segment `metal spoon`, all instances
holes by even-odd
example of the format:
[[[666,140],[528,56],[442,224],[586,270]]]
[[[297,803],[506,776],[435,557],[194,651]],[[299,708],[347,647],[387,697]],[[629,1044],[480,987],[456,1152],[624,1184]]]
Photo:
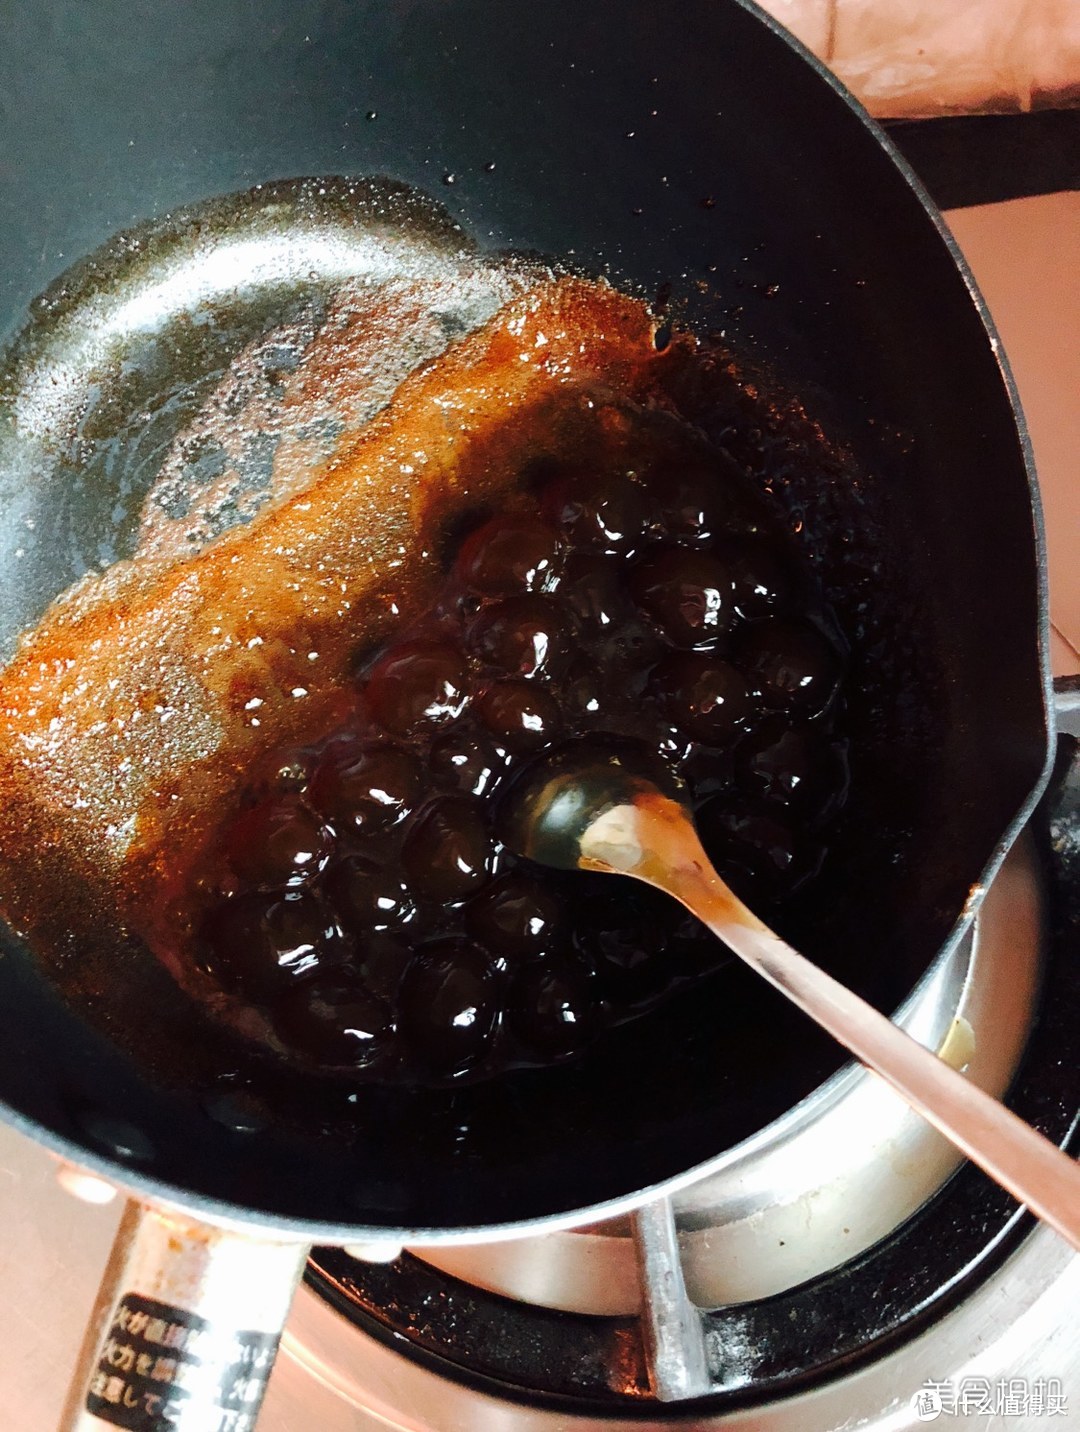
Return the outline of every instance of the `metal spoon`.
[[[1080,1250],[1080,1165],[1017,1116],[917,1042],[862,999],[787,945],[742,903],[711,866],[676,787],[629,751],[574,742],[532,766],[515,784],[502,808],[500,835],[509,848],[540,863],[560,868],[600,871],[636,878],[673,896],[710,928],[729,948],[888,1083],[914,1108],[996,1181]]]

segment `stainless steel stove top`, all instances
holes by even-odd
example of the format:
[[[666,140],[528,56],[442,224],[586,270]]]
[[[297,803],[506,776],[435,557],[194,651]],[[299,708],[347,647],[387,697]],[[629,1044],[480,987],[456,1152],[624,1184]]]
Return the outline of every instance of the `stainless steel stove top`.
[[[1080,1328],[1074,1314],[1080,1303],[1080,1261],[1047,1229],[1037,1229],[990,1282],[919,1337],[849,1375],[780,1402],[733,1411],[718,1420],[696,1417],[680,1424],[703,1432],[712,1427],[774,1432],[837,1432],[854,1427],[872,1432],[902,1432],[923,1424],[912,1403],[927,1384],[942,1384],[943,1427],[1026,1429],[1076,1426],[1080,1416]],[[306,1287],[297,1300],[260,1423],[261,1432],[370,1432],[387,1427],[415,1432],[559,1432],[592,1426],[613,1431],[671,1426],[664,1416],[586,1419],[514,1404],[462,1386],[404,1359],[395,1349],[365,1338]],[[1069,1414],[1065,1420],[1047,1421],[1018,1415],[948,1412],[951,1388],[959,1401],[966,1391],[972,1408],[985,1381],[992,1403],[1018,1375],[1025,1383],[1029,1411],[1037,1383],[1058,1384]]]
[[[1080,1425],[1080,1259],[1044,1228],[1029,1232],[990,1277],[920,1333],[845,1374],[776,1402],[693,1419],[687,1425],[830,1432],[842,1428],[904,1429],[939,1419],[945,1427],[1016,1428]],[[804,1170],[851,1144],[842,1122],[823,1137],[820,1122],[795,1121],[783,1150],[792,1196],[754,1213],[755,1158],[677,1200],[689,1290],[701,1304],[767,1296],[856,1253],[908,1214],[949,1170],[949,1154],[905,1119],[880,1135],[894,1150],[889,1179],[865,1186],[852,1217],[844,1219],[841,1188],[806,1179]],[[5,1390],[4,1432],[46,1432],[55,1425],[120,1207],[88,1202],[102,1187],[62,1177],[50,1156],[10,1130],[0,1128],[0,1219],[7,1235],[0,1257],[0,1384]],[[583,1427],[656,1427],[672,1425],[661,1404],[652,1418],[618,1412],[603,1417],[545,1409],[478,1390],[406,1357],[389,1341],[360,1331],[308,1286],[297,1297],[259,1425],[261,1432],[366,1432],[388,1427],[423,1432],[526,1432]],[[1054,663],[1061,673],[1079,670],[1075,613],[1061,557],[1075,552],[1073,480],[1061,434],[1076,430],[1076,407],[1042,402],[1044,392],[1080,394],[1080,371],[1063,387],[1057,333],[1076,333],[1060,291],[1052,329],[1044,325],[1047,266],[1061,263],[1061,224],[1080,219],[1080,195],[1055,195],[950,216],[1004,334],[1030,418],[1051,529],[1052,605],[1060,633]],[[638,1304],[636,1262],[625,1227],[609,1226],[482,1250],[458,1250],[430,1261],[497,1292],[590,1313],[633,1314]],[[1003,1088],[1011,1072],[1036,974],[1038,901],[1021,854],[1006,873],[996,937],[1027,948],[1027,982],[1012,981],[1012,1040],[979,1039],[987,1010],[962,1003],[970,953],[940,976],[957,987],[923,1009],[922,1037],[938,1046],[950,1030],[964,1047],[966,1024],[976,1042],[956,1055],[983,1060],[984,1083]],[[872,1086],[858,1115],[864,1127],[894,1114]],[[1023,246],[1036,255],[1042,242],[1044,263],[1019,266],[1002,260]],[[769,1224],[772,1258],[760,1260],[762,1218]],[[797,1237],[813,1222],[826,1232],[815,1242]],[[865,1177],[870,1159],[854,1159]]]

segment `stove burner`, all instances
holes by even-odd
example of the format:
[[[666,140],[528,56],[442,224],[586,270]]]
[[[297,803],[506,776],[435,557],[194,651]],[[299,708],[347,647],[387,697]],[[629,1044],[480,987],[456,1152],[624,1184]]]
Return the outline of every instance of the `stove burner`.
[[[971,1165],[965,1165],[919,1212],[888,1238],[843,1266],[782,1293],[701,1313],[713,1393],[679,1407],[706,1416],[793,1393],[876,1356],[946,1312],[998,1268],[1032,1222],[1013,1200]],[[307,1279],[316,1290],[360,1329],[448,1377],[513,1400],[581,1412],[656,1416],[641,1325],[637,1318],[587,1316],[524,1304],[472,1286],[406,1254],[390,1265],[360,1265],[339,1249],[321,1249],[313,1257]],[[1047,887],[1047,964],[1038,1017],[1008,1103],[1024,1118],[1063,1146],[1075,1138],[1080,1120],[1080,1071],[1073,1053],[1080,1002],[1080,756],[1076,740],[1062,736],[1057,774],[1033,824]]]

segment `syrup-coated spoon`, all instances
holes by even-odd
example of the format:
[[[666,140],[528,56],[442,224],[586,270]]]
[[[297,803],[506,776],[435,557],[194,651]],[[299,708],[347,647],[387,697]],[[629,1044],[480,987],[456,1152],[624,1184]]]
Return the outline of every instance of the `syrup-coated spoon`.
[[[540,863],[559,868],[599,871],[632,877],[660,889],[681,902],[742,959],[888,1083],[914,1108],[996,1181],[1080,1250],[1080,1165],[1001,1104],[917,1042],[877,1010],[782,941],[740,901],[711,866],[677,789],[631,753],[585,741],[569,744],[524,772],[503,805],[501,837],[510,848]]]

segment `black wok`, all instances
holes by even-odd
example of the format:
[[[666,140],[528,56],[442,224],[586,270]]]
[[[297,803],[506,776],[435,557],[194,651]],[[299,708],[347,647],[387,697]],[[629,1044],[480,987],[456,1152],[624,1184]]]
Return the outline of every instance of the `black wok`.
[[[0,334],[11,339],[27,324],[28,304],[75,261],[143,220],[150,250],[184,242],[185,222],[162,217],[214,197],[301,175],[386,176],[434,196],[482,248],[539,251],[666,301],[678,321],[717,332],[803,401],[847,454],[860,482],[820,494],[793,480],[778,500],[799,520],[858,652],[862,737],[853,781],[857,816],[813,899],[790,911],[787,935],[884,1009],[894,1010],[919,980],[1031,809],[1047,766],[1047,687],[1039,509],[1015,395],[978,296],[926,198],[876,126],[773,23],[739,0],[690,0],[673,10],[634,0],[598,0],[587,6],[508,6],[496,0],[294,0],[258,5],[97,0],[80,8],[44,0],[9,14],[0,62]],[[628,1203],[716,1157],[806,1095],[844,1061],[832,1042],[731,966],[574,1066],[446,1093],[366,1091],[325,1128],[304,1120],[303,1090],[292,1090],[287,1117],[266,1117],[243,1055],[179,1013],[164,972],[118,954],[123,989],[97,986],[88,1007],[61,994],[8,929],[0,969],[0,1087],[6,1118],[56,1151],[144,1196],[318,1240],[474,1238]],[[0,582],[0,637],[5,647],[86,565],[122,549],[130,486],[153,475],[99,465],[81,475],[70,436],[57,432],[31,476],[12,457],[0,477],[6,570]],[[125,246],[114,246],[35,309],[7,370],[23,374],[49,354],[58,319],[123,273]],[[161,383],[176,352],[152,325],[132,336],[124,370]],[[181,359],[195,376],[221,365],[246,337],[227,304],[205,347]],[[146,393],[104,357],[96,379],[130,428]],[[0,408],[6,454],[20,454],[16,392]],[[28,516],[50,535],[14,564]],[[167,1055],[150,1068],[138,1051],[148,1045]]]

